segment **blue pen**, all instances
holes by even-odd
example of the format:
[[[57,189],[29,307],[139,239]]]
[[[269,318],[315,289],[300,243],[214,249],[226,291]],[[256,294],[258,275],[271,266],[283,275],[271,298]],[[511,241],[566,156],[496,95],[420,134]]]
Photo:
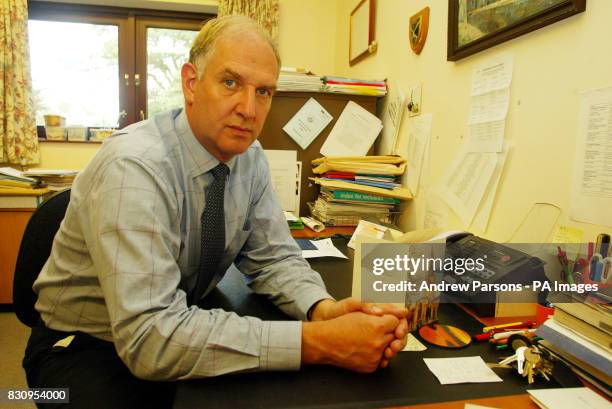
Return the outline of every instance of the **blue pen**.
[[[595,253],[592,257],[590,261],[590,272],[589,277],[592,281],[599,282],[603,271],[603,263],[601,262],[602,258],[601,254]]]

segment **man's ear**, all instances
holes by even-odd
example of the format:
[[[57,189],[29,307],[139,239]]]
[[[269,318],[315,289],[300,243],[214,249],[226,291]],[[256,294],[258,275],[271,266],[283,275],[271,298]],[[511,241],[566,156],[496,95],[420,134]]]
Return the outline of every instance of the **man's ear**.
[[[197,70],[193,63],[187,63],[183,64],[181,71],[182,87],[185,101],[186,105],[192,105],[194,97],[194,92],[195,84],[197,80]]]

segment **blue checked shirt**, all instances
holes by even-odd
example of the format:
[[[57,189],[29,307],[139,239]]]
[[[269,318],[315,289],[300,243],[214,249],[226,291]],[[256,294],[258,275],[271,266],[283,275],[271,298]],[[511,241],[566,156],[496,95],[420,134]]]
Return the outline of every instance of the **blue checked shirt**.
[[[38,296],[36,307],[47,327],[62,331],[81,331],[114,343],[119,356],[136,376],[146,379],[171,380],[213,376],[235,371],[299,369],[301,354],[301,321],[263,321],[218,309],[206,310],[187,305],[187,294],[195,287],[200,255],[200,216],[205,205],[205,190],[214,178],[210,172],[219,162],[197,141],[190,128],[184,110],[174,110],[125,128],[106,141],[88,166],[75,180],[67,213],[55,238],[51,254],[34,286]],[[277,198],[271,189],[269,169],[260,144],[256,141],[247,151],[228,162],[230,173],[225,190],[225,212],[226,244],[219,271],[225,271],[233,263],[245,275],[252,290],[267,295],[281,310],[299,320],[305,320],[308,309],[318,300],[330,298],[319,276],[301,256],[301,251],[291,237]],[[209,292],[223,277],[220,273],[208,287]]]

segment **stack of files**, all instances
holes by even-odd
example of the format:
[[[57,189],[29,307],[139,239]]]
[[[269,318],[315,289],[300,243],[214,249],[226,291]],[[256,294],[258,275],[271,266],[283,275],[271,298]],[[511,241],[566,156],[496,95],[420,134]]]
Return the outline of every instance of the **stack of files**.
[[[392,156],[365,156],[361,157],[327,157],[316,159],[311,163],[315,166],[312,172],[321,175],[310,179],[321,186],[320,194],[316,201],[309,205],[312,216],[327,225],[336,226],[357,226],[361,219],[377,220],[382,223],[393,223],[398,212],[401,200],[407,200],[412,197],[408,189],[402,187],[398,179],[405,170],[405,160]]]
[[[8,167],[0,167],[0,188],[31,188],[42,187],[41,182],[37,179],[25,176],[24,176],[22,172],[12,168]]]
[[[47,188],[8,187],[0,186],[0,208],[17,209],[36,209],[44,200],[50,196],[53,192]]]
[[[40,180],[40,182],[45,184],[50,190],[57,191],[66,189],[71,187],[74,180],[78,173],[78,170],[40,169],[35,169],[23,172],[24,175],[33,178]]]
[[[309,92],[319,92],[323,91],[324,85],[322,79],[320,77],[308,72],[301,72],[297,69],[290,69],[287,67],[282,67],[277,84],[277,91]]]
[[[612,325],[612,317],[609,306],[602,305],[579,303],[556,303],[553,318],[548,320],[537,330],[536,334],[544,339],[539,344],[560,360],[564,362],[579,376],[599,389],[608,396],[612,398]]]
[[[325,84],[325,91],[330,92],[347,94],[366,95],[383,96],[387,94],[387,88],[386,81],[382,80],[364,80],[333,76],[324,76],[323,80]]]

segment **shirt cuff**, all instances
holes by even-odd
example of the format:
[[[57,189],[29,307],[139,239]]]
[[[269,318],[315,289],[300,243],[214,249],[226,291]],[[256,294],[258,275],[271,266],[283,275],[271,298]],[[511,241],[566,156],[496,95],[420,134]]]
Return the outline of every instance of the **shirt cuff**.
[[[263,321],[261,345],[260,358],[260,369],[265,371],[300,370],[301,359],[302,321]]]
[[[335,298],[333,297],[324,290],[319,288],[308,291],[306,294],[302,294],[296,302],[297,315],[295,318],[302,321],[307,321],[308,319],[307,314],[314,304],[321,300],[326,299],[331,299],[335,301]]]

